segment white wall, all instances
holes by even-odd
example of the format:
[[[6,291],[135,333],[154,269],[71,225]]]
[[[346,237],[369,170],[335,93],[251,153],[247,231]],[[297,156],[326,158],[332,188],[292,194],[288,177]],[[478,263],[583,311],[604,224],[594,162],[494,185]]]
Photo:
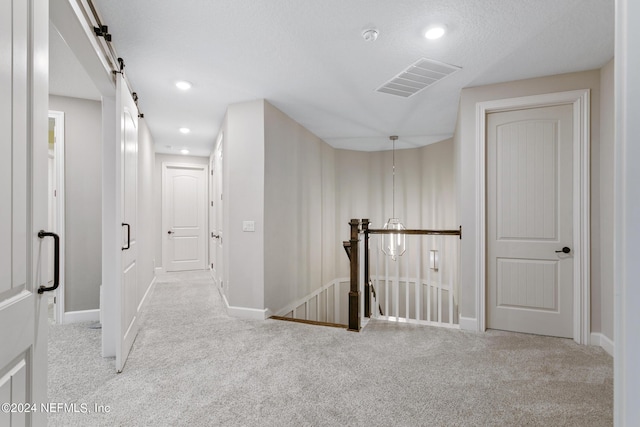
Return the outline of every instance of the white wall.
[[[162,246],[162,239],[167,230],[162,230],[162,166],[163,162],[208,165],[208,157],[164,154],[157,153],[154,155],[153,174],[153,210],[148,217],[139,216],[142,218],[154,218],[149,222],[153,228],[153,257],[151,261],[155,268],[159,268],[163,267]]]
[[[99,291],[101,282],[102,244],[101,224],[102,216],[101,192],[102,186],[102,107],[99,101],[88,100],[50,95],[49,100],[49,109],[65,112],[65,236],[65,274],[64,283],[66,312],[99,309]]]
[[[326,162],[330,169],[333,158],[331,151],[324,148],[328,145],[266,101],[264,107],[265,136],[264,219],[264,263],[265,307],[274,312],[280,311],[286,304],[304,297],[323,285],[328,272],[323,275],[325,261],[322,256],[328,243],[327,234],[323,233],[324,219],[331,205],[324,207],[325,193],[333,194],[333,181],[324,175]]]
[[[423,147],[414,149],[396,150],[395,157],[396,175],[395,214],[407,228],[424,229],[457,229],[459,225],[455,205],[454,141],[450,139]],[[392,215],[393,209],[392,168],[393,164],[392,151],[376,152],[366,152],[342,150],[336,150],[336,224],[336,241],[348,240],[349,234],[348,224],[351,218],[369,218],[372,228],[381,228]],[[348,275],[348,262],[344,254],[340,252],[338,274],[344,276]]]
[[[600,212],[599,196],[600,192],[600,70],[588,71],[463,89],[461,97],[456,134],[454,138],[457,159],[459,202],[458,207],[463,233],[461,252],[461,265],[466,266],[474,266],[476,258],[476,244],[478,233],[476,226],[476,141],[475,137],[476,123],[476,106],[478,102],[532,95],[583,89],[591,89],[591,177],[592,202],[591,209],[591,228],[592,236],[599,236]],[[461,269],[461,315],[468,318],[476,318],[475,305],[476,270],[472,267]],[[592,257],[592,296],[596,299],[592,303],[599,307],[600,283],[600,259]],[[592,331],[597,332],[601,331],[599,311],[592,314]],[[595,253],[599,253],[597,247]]]

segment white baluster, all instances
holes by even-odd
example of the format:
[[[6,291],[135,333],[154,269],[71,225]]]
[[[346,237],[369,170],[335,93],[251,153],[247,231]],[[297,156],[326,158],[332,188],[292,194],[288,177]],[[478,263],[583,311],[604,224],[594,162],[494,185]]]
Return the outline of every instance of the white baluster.
[[[422,254],[422,236],[416,236],[416,255],[415,259],[416,263],[416,275],[414,291],[415,303],[415,320],[421,320],[420,304],[422,300],[420,291],[421,285],[421,276]]]
[[[385,255],[384,261],[385,259],[385,312],[384,310],[385,316],[389,317],[390,316],[389,307],[389,265],[388,267],[389,260],[388,262],[389,257]]]
[[[427,319],[430,323],[432,319],[431,316],[431,284],[432,272],[431,268],[427,268],[427,284],[426,288],[427,294],[427,312],[426,321]],[[428,240],[429,244],[428,246],[429,250],[433,248],[433,237],[429,235]]]
[[[405,319],[408,321],[410,317],[410,300],[409,296],[410,292],[409,277],[409,258],[411,253],[410,250],[410,245],[411,241],[409,238],[409,252],[404,254],[405,260]]]

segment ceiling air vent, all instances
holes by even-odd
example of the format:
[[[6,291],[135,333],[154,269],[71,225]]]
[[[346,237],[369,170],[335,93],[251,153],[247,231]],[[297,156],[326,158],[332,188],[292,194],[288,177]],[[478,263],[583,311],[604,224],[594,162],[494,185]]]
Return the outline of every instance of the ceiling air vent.
[[[403,97],[409,97],[432,85],[447,76],[461,69],[460,67],[432,60],[422,58],[408,67],[395,77],[379,87],[376,91]]]

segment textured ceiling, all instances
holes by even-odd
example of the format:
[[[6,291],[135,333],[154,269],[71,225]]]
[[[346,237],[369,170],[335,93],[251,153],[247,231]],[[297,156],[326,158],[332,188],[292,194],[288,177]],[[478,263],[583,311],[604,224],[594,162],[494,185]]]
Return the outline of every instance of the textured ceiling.
[[[598,68],[614,56],[614,0],[207,0],[156,1],[150,0],[93,0],[110,31],[117,53],[125,59],[128,79],[140,97],[139,104],[152,131],[158,152],[174,152],[186,146],[197,156],[210,153],[228,104],[264,98],[334,147],[371,151],[389,149],[388,135],[401,135],[396,148],[421,146],[450,137],[454,131],[460,90],[465,87]],[[463,69],[407,99],[382,93],[375,90],[422,57],[458,66]],[[445,23],[448,31],[444,38],[430,42],[423,37],[424,30],[433,23]],[[369,27],[379,30],[378,40],[366,43],[360,34]],[[173,84],[177,79],[193,82],[192,90],[182,93]],[[179,133],[178,128],[185,126],[193,131],[186,136]]]

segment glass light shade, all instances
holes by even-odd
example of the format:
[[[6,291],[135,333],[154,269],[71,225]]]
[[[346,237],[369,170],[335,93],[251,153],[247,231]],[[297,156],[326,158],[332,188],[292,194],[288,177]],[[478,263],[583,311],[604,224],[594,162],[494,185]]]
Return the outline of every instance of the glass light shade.
[[[405,234],[398,234],[392,233],[392,234],[383,234],[383,244],[382,249],[385,254],[389,256],[395,261],[397,257],[402,255],[406,252]],[[398,218],[390,218],[384,226],[383,229],[388,230],[405,230],[405,228]]]

